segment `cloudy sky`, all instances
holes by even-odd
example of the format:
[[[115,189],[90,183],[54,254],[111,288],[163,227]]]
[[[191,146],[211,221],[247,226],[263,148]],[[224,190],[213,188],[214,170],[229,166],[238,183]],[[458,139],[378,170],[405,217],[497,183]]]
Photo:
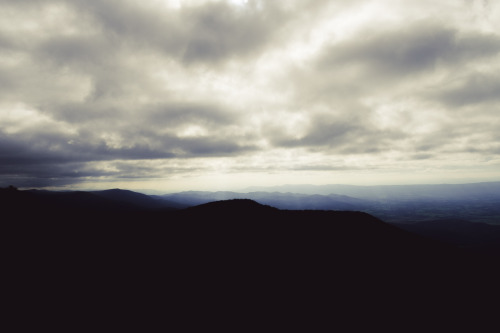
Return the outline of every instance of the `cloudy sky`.
[[[451,0],[344,0],[245,0],[197,1],[193,0],[0,0],[0,186],[67,188],[106,188],[155,189],[167,191],[197,189],[234,189],[252,185],[275,185],[288,183],[401,184],[487,181],[500,179],[500,3],[495,1]]]

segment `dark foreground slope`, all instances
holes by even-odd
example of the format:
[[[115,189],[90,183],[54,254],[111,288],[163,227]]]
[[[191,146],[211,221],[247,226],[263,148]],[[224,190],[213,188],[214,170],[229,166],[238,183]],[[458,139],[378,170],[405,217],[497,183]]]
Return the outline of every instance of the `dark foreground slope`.
[[[58,303],[77,307],[90,302],[93,309],[102,309],[103,313],[116,306],[149,306],[160,314],[191,313],[204,320],[218,318],[224,322],[234,320],[247,328],[263,317],[296,324],[306,315],[332,324],[346,314],[360,317],[371,322],[408,318],[412,326],[418,322],[445,317],[447,311],[455,316],[466,309],[477,310],[495,297],[492,291],[497,282],[495,272],[496,262],[421,237],[389,225],[367,214],[355,212],[315,211],[283,211],[248,200],[222,201],[176,211],[78,209],[74,208],[43,209],[35,199],[16,193],[3,194],[2,201],[5,215],[3,235],[8,235],[8,276],[15,280],[18,302],[46,308],[48,299],[56,299]],[[306,327],[311,328],[315,321],[305,320]],[[494,308],[484,306],[485,315]],[[24,212],[19,210],[24,203]]]
[[[429,221],[405,224],[393,224],[397,227],[404,230],[446,243],[453,244],[458,247],[471,251],[475,251],[484,255],[495,255],[500,257],[500,225],[492,225],[488,224],[455,219],[441,220]]]

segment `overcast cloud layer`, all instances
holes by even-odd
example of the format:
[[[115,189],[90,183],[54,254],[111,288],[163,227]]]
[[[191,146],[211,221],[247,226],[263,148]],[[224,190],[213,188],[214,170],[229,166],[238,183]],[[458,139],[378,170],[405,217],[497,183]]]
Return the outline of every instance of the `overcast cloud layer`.
[[[406,183],[481,180],[500,180],[500,4],[492,1],[428,0],[335,1],[319,0],[275,1],[85,0],[0,0],[0,186],[12,184],[22,187],[120,185],[124,187],[191,188],[228,182],[239,186],[290,183]]]

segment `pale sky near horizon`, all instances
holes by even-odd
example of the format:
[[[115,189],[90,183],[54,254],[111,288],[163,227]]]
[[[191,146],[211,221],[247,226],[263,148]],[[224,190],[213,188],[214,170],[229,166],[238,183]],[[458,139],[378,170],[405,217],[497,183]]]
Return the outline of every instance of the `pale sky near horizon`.
[[[500,180],[500,3],[495,1],[363,0],[338,1],[316,0],[213,0],[0,0],[0,186],[51,188],[115,188],[171,190],[210,189],[236,189],[254,185],[309,184],[353,184],[360,185],[438,183],[459,183]]]

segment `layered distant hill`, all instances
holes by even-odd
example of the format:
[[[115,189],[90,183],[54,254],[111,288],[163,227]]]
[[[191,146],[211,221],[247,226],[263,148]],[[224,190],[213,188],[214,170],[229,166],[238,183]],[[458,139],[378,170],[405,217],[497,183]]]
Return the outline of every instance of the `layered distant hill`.
[[[178,308],[187,301],[213,308],[215,300],[244,300],[249,307],[269,305],[270,312],[276,304],[315,304],[322,299],[319,309],[330,311],[324,304],[335,303],[342,307],[352,307],[357,312],[362,305],[369,314],[386,302],[391,305],[390,313],[426,310],[436,312],[463,307],[468,304],[488,304],[496,299],[490,292],[498,282],[498,253],[488,253],[431,238],[414,230],[398,228],[364,212],[321,210],[283,210],[248,199],[237,199],[212,202],[181,209],[171,209],[177,203],[120,190],[92,192],[61,192],[21,191],[12,188],[0,190],[0,201],[2,205],[4,245],[10,265],[3,266],[8,276],[13,275],[23,291],[32,296],[46,290],[50,293],[42,298],[53,297],[54,290],[79,299],[101,299],[102,294],[120,300],[133,298],[131,291],[154,296],[161,295],[157,304],[172,303]],[[344,202],[356,202],[343,197]]]
[[[13,188],[9,189],[0,189],[3,204],[10,209],[17,209],[19,214],[25,214],[30,211],[29,207],[33,210],[57,212],[60,211],[110,211],[108,212],[123,211],[158,210],[169,210],[187,207],[167,200],[159,200],[144,194],[126,190],[115,189],[100,191],[66,191],[60,192],[54,191],[34,190],[20,191]]]
[[[53,192],[36,190],[22,191],[23,200],[34,200],[43,206],[48,207],[56,201],[70,207],[90,207],[106,209],[112,205],[124,209],[178,209],[219,200],[238,199],[249,199],[281,209],[298,210],[339,210],[362,211],[369,213],[387,222],[396,223],[411,223],[441,220],[462,220],[500,225],[500,182],[489,183],[441,185],[377,186],[326,185],[322,186],[304,185],[287,185],[278,187],[262,188],[258,191],[242,192],[210,192],[194,191],[174,193],[162,195],[147,195],[135,192],[117,189],[102,191]]]
[[[186,242],[198,247],[219,246],[218,243],[231,243],[230,252],[243,246],[260,251],[264,248],[284,246],[289,253],[282,253],[286,256],[293,252],[295,260],[300,257],[299,249],[305,253],[314,248],[317,256],[323,256],[320,251],[342,253],[348,258],[354,255],[369,256],[374,255],[387,258],[405,256],[426,256],[430,253],[448,255],[454,251],[453,247],[407,232],[386,223],[369,214],[357,211],[311,210],[283,210],[248,199],[236,199],[211,202],[182,209],[174,209],[175,202],[164,201],[141,194],[117,189],[107,191],[81,192],[22,191],[12,188],[0,190],[0,199],[4,216],[11,225],[33,223],[38,227],[49,227],[55,224],[63,226],[63,230],[68,230],[74,227],[85,234],[83,227],[97,228],[94,232],[109,232],[108,228],[118,231],[132,227],[144,236],[173,243]],[[151,234],[143,234],[152,228],[156,231]]]
[[[183,208],[201,205],[216,201],[235,199],[253,200],[258,210],[262,207],[274,207],[263,220],[276,220],[274,216],[277,209],[289,211],[287,219],[301,214],[299,210],[307,210],[311,216],[317,211],[330,211],[363,212],[368,213],[407,231],[437,240],[464,247],[497,250],[500,246],[500,225],[494,225],[498,221],[496,213],[500,208],[496,198],[496,190],[499,183],[465,185],[462,188],[475,188],[474,195],[456,191],[451,200],[445,200],[444,195],[448,193],[448,186],[442,186],[446,189],[436,193],[428,192],[427,198],[433,196],[440,200],[412,200],[408,197],[424,197],[424,187],[418,186],[416,191],[412,192],[412,187],[383,187],[371,189],[372,193],[385,191],[385,200],[375,200],[365,199],[371,195],[365,194],[362,199],[339,194],[331,194],[327,195],[273,192],[251,192],[247,193],[227,192],[183,192],[158,196],[117,189],[90,192],[78,191],[57,192],[34,190],[20,191],[14,188],[0,190],[2,204],[9,217],[27,220],[31,218],[38,219],[49,216],[55,220],[66,219],[74,220],[85,219],[90,215],[94,221],[97,216],[106,216],[106,220],[129,220],[131,216],[140,216],[146,214],[150,219],[153,212],[161,214],[173,212],[163,216],[171,219],[176,214],[183,220],[187,216]],[[250,211],[247,206],[246,212],[237,218],[245,220]],[[477,203],[461,201],[472,195]],[[480,187],[488,189],[487,195],[479,191]],[[346,187],[361,191],[359,187]],[[485,202],[480,201],[480,197],[486,197]],[[481,223],[481,218],[491,223]],[[323,189],[336,187],[325,186]],[[230,212],[225,208],[222,212]],[[260,221],[262,217],[253,219]],[[456,189],[462,187],[452,186]]]
[[[357,210],[367,212],[378,217],[387,222],[400,223],[412,223],[426,221],[458,219],[500,225],[500,181],[489,183],[440,185],[379,186],[325,185],[321,186],[307,185],[288,185],[276,187],[258,188],[250,188],[248,193],[225,192],[198,192],[194,191],[169,194],[157,197],[181,204],[188,205],[195,205],[217,200],[224,200],[238,198],[247,198],[282,209]]]
[[[74,211],[84,215],[90,211],[107,212],[111,214],[127,212],[144,212],[176,210],[220,200],[239,199],[251,199],[261,204],[287,210],[328,210],[361,211],[368,213],[384,221],[425,236],[463,246],[494,248],[496,241],[499,237],[494,225],[500,225],[500,182],[453,185],[376,186],[327,185],[323,186],[301,185],[266,188],[268,191],[242,193],[234,192],[210,192],[194,191],[174,193],[162,195],[148,195],[126,190],[114,189],[102,191],[78,191],[56,192],[36,190],[18,191],[12,189],[2,189],[2,204],[21,216],[35,212],[67,212],[67,216],[75,216]],[[304,193],[280,192],[269,192],[273,190],[293,190]],[[334,190],[338,193],[327,193]],[[478,234],[478,230],[485,231]]]
[[[286,192],[308,194],[318,194],[325,195],[334,194],[350,196],[362,199],[378,201],[378,202],[393,201],[429,201],[433,200],[448,201],[496,201],[500,200],[500,182],[485,182],[481,183],[455,184],[402,185],[382,185],[366,186],[344,185],[287,185],[268,187],[250,187],[246,191]]]
[[[154,197],[165,199],[169,201],[192,206],[219,200],[240,199],[249,199],[281,209],[302,210],[306,209],[315,210],[361,210],[370,206],[372,202],[365,200],[359,199],[343,195],[332,194],[328,195],[311,195],[296,193],[266,192],[250,192],[246,193],[228,192],[219,192],[190,191],[186,192],[174,193]]]

